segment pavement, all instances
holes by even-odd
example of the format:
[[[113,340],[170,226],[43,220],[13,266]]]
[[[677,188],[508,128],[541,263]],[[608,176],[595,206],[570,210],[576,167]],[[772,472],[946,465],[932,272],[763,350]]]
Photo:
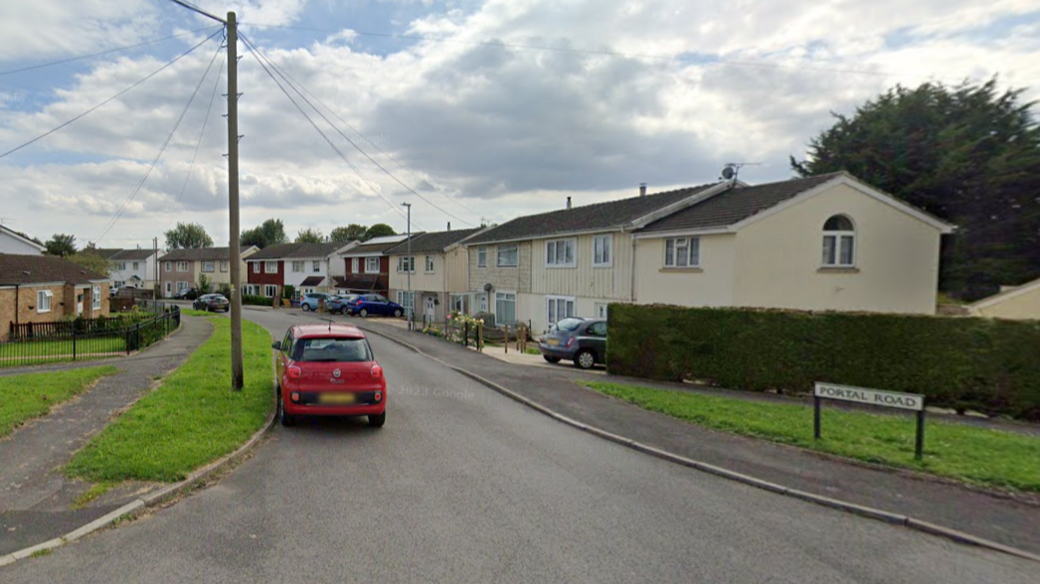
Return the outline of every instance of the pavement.
[[[423,357],[375,333],[370,339],[389,381],[387,426],[370,430],[362,420],[306,420],[294,429],[277,428],[265,444],[221,481],[168,507],[0,570],[4,584],[47,582],[301,582],[570,582],[603,584],[629,582],[748,584],[817,583],[1036,583],[1036,564],[749,487],[654,458],[567,426],[505,397],[466,376]],[[314,317],[288,311],[249,311],[247,318],[263,325],[278,338],[292,322],[314,322]],[[461,350],[457,358],[498,361]]]
[[[181,328],[166,339],[134,355],[123,358],[3,370],[2,376],[113,365],[120,369],[117,374],[103,378],[90,390],[60,405],[48,415],[31,421],[0,442],[0,548],[0,556],[63,535],[120,507],[130,500],[161,485],[128,483],[110,491],[85,507],[73,509],[73,504],[91,485],[85,482],[66,478],[60,468],[120,411],[135,401],[155,385],[157,380],[180,365],[212,333],[212,325],[203,319],[184,317]]]

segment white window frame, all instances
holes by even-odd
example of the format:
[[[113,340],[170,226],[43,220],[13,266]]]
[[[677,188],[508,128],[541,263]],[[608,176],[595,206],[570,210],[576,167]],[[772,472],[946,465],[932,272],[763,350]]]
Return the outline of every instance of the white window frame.
[[[265,284],[263,290],[265,298],[274,298],[277,293],[277,286],[272,284]]]
[[[608,268],[613,266],[613,234],[594,235],[593,242],[593,268]]]
[[[229,261],[221,260],[220,263],[220,267],[219,265],[220,272],[224,273],[228,272],[229,268]]]
[[[595,303],[594,307],[595,311],[595,315],[597,319],[608,319],[609,309],[609,303]]]
[[[215,273],[215,262],[211,261],[203,261],[202,264],[201,271],[204,273]]]
[[[278,261],[264,261],[264,274],[278,274]]]
[[[321,260],[312,260],[312,273],[320,273],[321,269]]]
[[[577,312],[576,307],[576,301],[575,297],[546,295],[547,324],[551,326],[564,318],[576,316]],[[562,308],[562,318],[561,315],[561,306]]]
[[[360,273],[359,270],[359,258],[351,258],[351,273],[355,274]]]
[[[435,260],[433,255],[425,255],[425,273],[430,274],[435,273]]]
[[[168,272],[172,272],[173,270],[173,262],[171,261],[166,261],[165,263],[164,261],[165,267],[165,271]]]
[[[132,269],[136,271],[137,270],[139,270],[139,262],[132,262]]]
[[[664,267],[667,269],[681,269],[700,268],[700,238],[696,236],[669,238],[664,240]],[[686,251],[684,253],[679,251],[681,249]]]
[[[261,272],[261,262],[257,261],[253,261],[255,262],[250,262],[252,265],[254,274],[260,274]]]
[[[39,290],[37,293],[37,305],[36,309],[37,313],[47,313],[51,311],[52,307],[52,301],[53,293],[49,290]]]
[[[397,273],[415,273],[415,256],[398,256],[397,269]]]
[[[449,295],[450,309],[452,311],[457,311],[463,314],[469,314],[469,307],[468,294],[457,294],[453,293]]]
[[[404,308],[406,314],[414,314],[414,305],[415,291],[410,292],[406,290],[398,290],[396,294],[396,302]]]
[[[373,256],[371,257],[365,257],[365,274],[380,274],[380,258],[377,256]],[[371,267],[374,265],[374,269]]]
[[[577,264],[577,242],[576,238],[565,238],[567,239],[550,240],[545,242],[546,256],[546,268],[574,268]]]
[[[857,249],[855,224],[848,215],[839,214],[828,218],[828,222],[835,217],[841,217],[847,220],[852,226],[852,230],[823,230],[821,266],[825,268],[856,268],[856,253]],[[848,258],[846,262],[846,251]],[[828,259],[829,255],[834,256]]]
[[[487,246],[481,246],[477,248],[477,268],[487,268]]]
[[[495,313],[494,311],[496,325],[504,324],[513,324],[512,322],[502,321],[499,306],[499,302],[500,298],[506,299],[505,297],[511,296],[513,305],[513,320],[517,321],[517,293],[514,291],[495,291]]]
[[[102,300],[101,297],[101,286],[92,286],[92,310],[96,311],[101,309]]]
[[[292,261],[291,270],[294,273],[300,273],[304,271],[304,262],[300,260]]]
[[[511,244],[501,244],[496,247],[496,267],[503,268],[507,268],[518,267],[519,263],[519,243],[513,243]],[[509,247],[513,249],[515,254],[515,259],[514,263],[504,263],[503,261],[504,251],[508,252]]]
[[[177,291],[178,293],[183,291],[187,289],[188,287],[188,282],[184,281],[178,281],[177,284]]]
[[[179,273],[184,273],[189,271],[189,265],[187,261],[178,261],[176,267],[176,271]]]

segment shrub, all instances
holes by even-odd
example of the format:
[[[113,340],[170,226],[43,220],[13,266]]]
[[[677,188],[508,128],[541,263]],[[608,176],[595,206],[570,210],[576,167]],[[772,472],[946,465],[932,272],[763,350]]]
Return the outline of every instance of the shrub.
[[[1040,322],[1020,322],[983,319],[873,314],[825,313],[612,304],[610,310],[607,365],[612,374],[670,380],[695,379],[734,389],[811,393],[814,382],[818,381],[924,394],[929,405],[1040,420]]]
[[[259,295],[242,295],[242,304],[245,305],[268,306],[272,306],[272,299]]]

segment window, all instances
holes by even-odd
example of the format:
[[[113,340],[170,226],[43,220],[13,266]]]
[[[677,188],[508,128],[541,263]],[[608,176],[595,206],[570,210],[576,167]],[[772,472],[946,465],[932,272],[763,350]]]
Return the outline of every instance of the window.
[[[101,286],[93,286],[92,291],[92,310],[100,310],[102,305],[101,290]]]
[[[433,273],[435,270],[435,261],[433,255],[425,255],[425,273]]]
[[[508,244],[506,245],[501,245],[497,247],[497,267],[518,267],[518,244]]]
[[[397,291],[397,303],[404,307],[406,314],[412,314],[414,310],[414,306],[413,304],[415,292],[401,291]]]
[[[484,246],[482,246],[477,248],[477,267],[481,268],[485,268],[487,264],[487,248]]]
[[[591,324],[587,327],[586,331],[590,336],[607,337],[607,324],[604,322],[598,322]]]
[[[488,307],[489,301],[487,293],[478,294],[479,298],[479,312],[486,313],[488,312]]]
[[[666,239],[665,244],[665,268],[682,268],[699,267],[699,237],[677,238]]]
[[[257,274],[261,273],[261,263],[259,262],[252,262],[253,272],[253,273]]]
[[[295,361],[304,362],[349,362],[362,363],[374,360],[367,341],[362,338],[304,338],[298,340],[292,348],[292,357]]]
[[[278,261],[265,261],[264,268],[264,272],[268,274],[278,274]]]
[[[172,282],[167,281],[166,283],[165,281],[165,292],[166,296],[170,296],[172,293]]]
[[[49,290],[41,290],[37,292],[37,313],[43,313],[50,312],[51,308],[51,304],[53,293]]]
[[[272,298],[277,295],[277,286],[268,284],[264,286],[264,297]]]
[[[547,267],[575,267],[576,263],[575,258],[575,253],[576,239],[565,239],[546,242],[546,263]]]
[[[603,319],[608,319],[608,304],[604,303],[595,303],[595,312],[596,318]]]
[[[202,264],[202,272],[207,273],[213,273],[215,270],[215,262],[211,261],[203,261]]]
[[[124,286],[125,286],[125,281],[119,281],[117,280],[113,282],[113,284],[116,288],[120,288]]]
[[[297,273],[304,271],[304,261],[292,261],[292,272]]]
[[[612,247],[613,235],[609,234],[605,235],[598,235],[593,238],[593,267],[611,267],[613,258],[612,251]]]
[[[357,274],[355,273],[359,273],[359,259],[357,258],[352,258],[351,263],[351,272]]]
[[[165,266],[164,268],[166,272],[170,272],[173,270],[173,266],[171,261],[167,261],[165,262]]]
[[[245,284],[243,287],[243,295],[256,295],[256,286],[251,284]]]
[[[547,323],[551,325],[566,318],[575,316],[575,301],[573,297],[567,297],[547,296]]]
[[[380,264],[379,257],[366,257],[365,260],[365,273],[376,273],[376,274],[380,273]]]
[[[313,260],[312,263],[312,272],[316,273],[320,272],[320,268],[321,262],[320,260]]]
[[[495,292],[496,301],[495,306],[496,324],[512,324],[516,322],[516,294],[511,292]]]
[[[188,262],[186,261],[178,261],[176,267],[176,271],[179,272],[188,272]]]
[[[827,267],[853,267],[855,263],[855,231],[851,220],[843,215],[834,215],[825,222],[823,230],[823,249],[822,266]]]
[[[180,292],[186,290],[188,287],[188,283],[184,281],[179,281],[181,282],[177,282],[177,291]]]
[[[220,261],[220,272],[224,273],[228,272],[229,266],[229,262],[227,261]]]
[[[397,271],[400,273],[408,272],[413,273],[415,272],[415,260],[414,256],[399,256],[397,264]]]
[[[467,301],[468,295],[464,294],[450,294],[450,311],[456,311],[462,314],[468,314],[468,303]]]
[[[132,265],[132,269],[135,270],[139,270],[139,262],[133,262]]]
[[[127,268],[125,262],[113,262],[112,265],[113,270],[118,271],[123,271]]]

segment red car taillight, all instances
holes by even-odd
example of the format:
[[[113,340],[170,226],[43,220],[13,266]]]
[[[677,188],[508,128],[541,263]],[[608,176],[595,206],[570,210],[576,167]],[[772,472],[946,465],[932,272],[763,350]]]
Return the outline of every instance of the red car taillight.
[[[299,380],[302,376],[302,370],[296,366],[292,366],[287,369],[287,375],[289,379],[294,380]]]
[[[569,338],[566,344],[566,347],[569,348],[572,346],[576,338],[572,337],[570,338]]]
[[[360,306],[363,302],[364,301],[360,299],[356,301],[356,306]]]
[[[374,365],[371,370],[371,375],[373,379],[381,379],[383,376],[383,372],[382,368],[378,365]]]

